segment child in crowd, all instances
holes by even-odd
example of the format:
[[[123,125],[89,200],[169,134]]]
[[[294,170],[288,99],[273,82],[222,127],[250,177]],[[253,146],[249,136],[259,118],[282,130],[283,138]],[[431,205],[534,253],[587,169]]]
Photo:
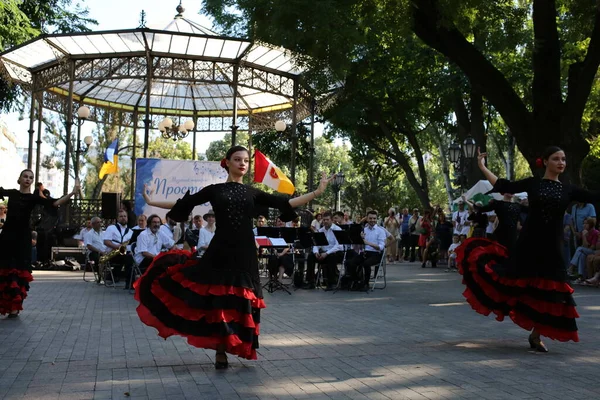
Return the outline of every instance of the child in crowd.
[[[448,268],[444,271],[447,272],[456,272],[458,271],[456,263],[456,253],[455,251],[457,247],[461,244],[459,236],[460,235],[454,234],[452,238],[452,243],[449,248],[448,251]]]

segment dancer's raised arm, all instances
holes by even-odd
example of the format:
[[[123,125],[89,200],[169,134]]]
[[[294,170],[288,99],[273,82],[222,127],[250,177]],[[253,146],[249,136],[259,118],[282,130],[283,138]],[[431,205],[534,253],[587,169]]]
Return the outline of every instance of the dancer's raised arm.
[[[487,158],[487,153],[481,153],[479,147],[478,150],[478,158],[477,156],[478,165],[483,174],[488,181],[493,185],[495,185],[495,184],[498,179],[499,178],[495,175],[486,167],[485,162],[486,156]]]
[[[317,189],[307,194],[294,198],[290,199],[289,202],[292,208],[295,208],[308,203],[313,200],[324,192],[327,187],[328,183],[336,176],[334,175],[327,177],[326,172],[323,172],[319,186]]]
[[[150,198],[149,193],[148,194],[149,189],[147,184],[144,184],[144,189],[142,193],[142,195],[147,205],[165,209],[170,209],[175,205],[175,201],[154,201]],[[150,195],[152,193],[151,189],[150,191]]]

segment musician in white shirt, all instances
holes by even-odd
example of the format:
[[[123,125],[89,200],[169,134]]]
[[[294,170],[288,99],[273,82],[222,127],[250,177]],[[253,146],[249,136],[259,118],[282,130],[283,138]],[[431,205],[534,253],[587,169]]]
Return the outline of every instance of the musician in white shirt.
[[[171,250],[175,244],[173,238],[160,231],[161,223],[161,218],[157,215],[151,215],[148,219],[148,228],[140,234],[137,240],[137,245],[135,249],[135,254],[134,258],[142,272],[148,267],[156,255],[163,251]]]
[[[96,266],[99,264],[99,257],[106,254],[107,250],[104,244],[102,228],[102,220],[98,217],[93,217],[91,220],[92,228],[89,232],[85,233],[84,238],[84,245],[88,252],[88,259],[94,262]]]
[[[381,261],[382,253],[385,248],[385,244],[387,235],[385,230],[381,227],[377,225],[377,211],[371,209],[367,214],[367,224],[361,234],[365,247],[364,251],[352,259],[348,264],[348,269],[347,274],[357,279],[357,271],[362,267],[364,271],[364,279],[359,283],[363,289],[368,289],[372,266],[376,266],[375,275],[376,276],[378,267]]]
[[[333,224],[331,212],[324,212],[321,221],[322,226],[318,231],[325,233],[328,243],[326,246],[314,246],[312,253],[308,255],[307,262],[307,284],[304,288],[311,289],[315,289],[315,263],[322,265],[323,274],[327,279],[327,288],[330,290],[336,286],[337,281],[336,276],[337,268],[337,264],[341,262],[343,258],[343,247],[339,245],[333,231],[338,231],[342,229]]]
[[[131,271],[134,261],[131,251],[131,247],[129,243],[132,237],[133,230],[128,228],[128,216],[126,210],[120,210],[117,217],[117,222],[113,225],[108,226],[104,234],[104,244],[108,249],[110,251],[120,250],[122,246],[126,246],[125,254],[119,254],[111,258],[110,262],[113,267],[113,273],[116,278],[123,275],[123,268],[127,271]],[[129,289],[129,282],[130,273],[126,273],[125,276],[126,282],[125,289]]]

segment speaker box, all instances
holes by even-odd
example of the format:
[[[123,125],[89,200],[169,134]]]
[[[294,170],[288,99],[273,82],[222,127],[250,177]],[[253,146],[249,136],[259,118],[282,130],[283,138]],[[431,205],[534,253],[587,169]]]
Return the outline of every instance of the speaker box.
[[[121,194],[117,193],[103,192],[102,195],[102,211],[101,215],[103,219],[116,219],[118,215],[118,212],[120,208],[121,198]]]

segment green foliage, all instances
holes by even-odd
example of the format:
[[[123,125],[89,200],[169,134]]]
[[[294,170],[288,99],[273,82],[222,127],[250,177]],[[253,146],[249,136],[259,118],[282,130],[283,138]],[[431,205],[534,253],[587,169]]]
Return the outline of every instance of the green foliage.
[[[74,4],[72,0],[1,0],[0,5],[0,52],[18,45],[37,36],[41,33],[61,33],[90,31],[89,25],[96,25],[98,22],[88,17],[90,11],[78,2]],[[0,110],[13,111],[23,107],[21,97],[22,93],[19,87],[12,85],[0,76]]]

